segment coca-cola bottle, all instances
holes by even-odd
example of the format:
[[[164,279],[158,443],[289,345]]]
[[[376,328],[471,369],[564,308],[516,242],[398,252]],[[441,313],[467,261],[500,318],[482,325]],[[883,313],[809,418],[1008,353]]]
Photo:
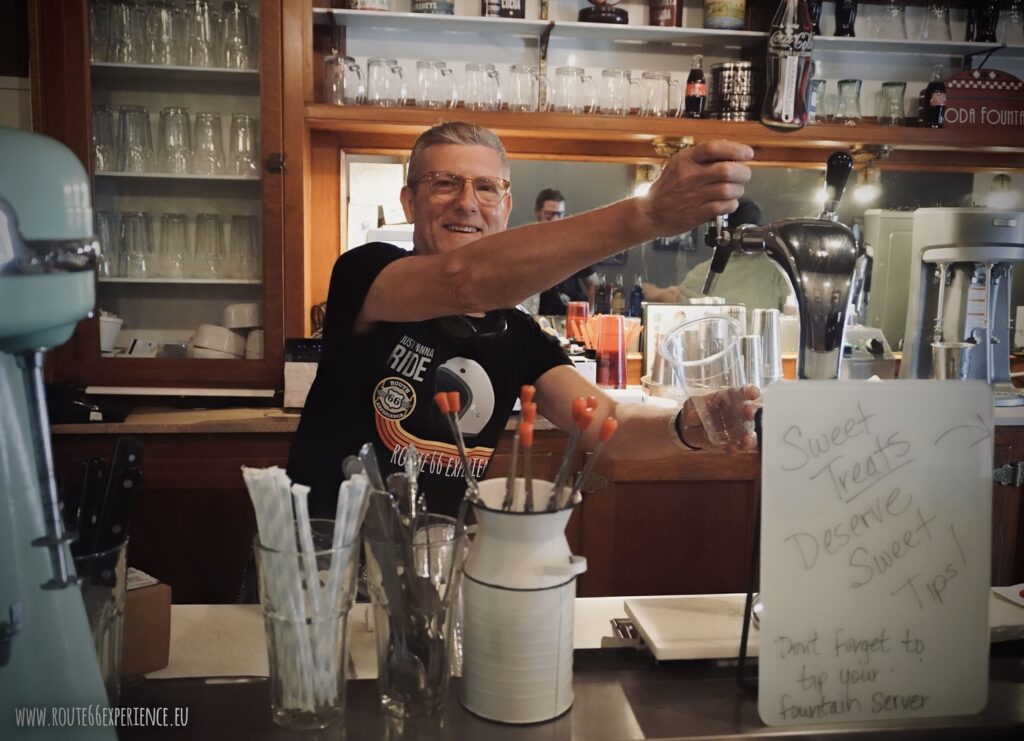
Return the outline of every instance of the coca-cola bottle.
[[[684,116],[690,118],[702,118],[707,98],[707,86],[702,66],[703,56],[698,54],[693,56],[692,66],[686,82],[684,104]]]
[[[816,35],[821,35],[820,22],[820,17],[822,12],[823,0],[807,0],[808,8],[813,25],[813,33]]]
[[[858,4],[857,0],[836,0],[835,5],[835,14],[836,26],[834,36],[839,37],[855,37],[854,27],[857,13],[857,8]]]
[[[920,118],[920,122],[922,126],[933,128],[942,128],[944,124],[944,112],[946,101],[946,88],[944,82],[944,69],[942,65],[934,65],[931,78],[925,90],[923,98],[923,105]]]
[[[997,38],[996,33],[999,15],[999,4],[998,0],[983,0],[977,4],[975,19],[976,20],[974,41],[995,43]]]
[[[965,33],[964,41],[973,42],[976,33],[977,11],[975,3],[969,1],[967,9]]]
[[[813,48],[813,27],[805,0],[782,0],[773,19],[769,32],[767,60],[767,88],[761,114],[761,122],[767,126],[782,130],[797,130],[807,123],[807,95],[813,68],[812,52]]]

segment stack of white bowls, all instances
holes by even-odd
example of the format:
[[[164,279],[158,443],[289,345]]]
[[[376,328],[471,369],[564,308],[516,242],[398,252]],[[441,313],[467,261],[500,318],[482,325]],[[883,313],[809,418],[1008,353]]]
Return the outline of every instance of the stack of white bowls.
[[[245,359],[262,359],[264,355],[264,332],[262,328],[260,303],[239,303],[226,306],[223,313],[223,326],[237,332],[245,333],[244,355]]]
[[[197,327],[193,340],[192,357],[211,359],[237,359],[242,358],[245,352],[246,339],[242,334],[225,327],[209,324],[203,324]]]

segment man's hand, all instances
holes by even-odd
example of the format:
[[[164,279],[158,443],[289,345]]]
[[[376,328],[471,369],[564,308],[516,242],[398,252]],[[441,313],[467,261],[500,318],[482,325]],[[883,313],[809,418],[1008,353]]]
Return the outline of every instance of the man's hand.
[[[715,139],[678,152],[665,162],[661,175],[642,199],[645,214],[660,236],[680,234],[706,222],[713,221],[716,216],[732,213],[738,206],[738,199],[744,194],[744,184],[750,180],[751,169],[743,163],[753,159],[754,152],[748,145]]]
[[[752,385],[742,386],[743,400],[738,405],[730,401],[725,389],[713,392],[708,402],[710,406],[716,403],[732,405],[734,414],[728,416],[742,420],[743,431],[735,436],[739,438],[737,443],[720,448],[731,454],[744,450],[756,449],[757,439],[753,429],[754,416],[761,405],[761,397],[759,389]],[[715,447],[708,437],[691,397],[686,400],[683,406],[683,413],[678,416],[677,425],[679,434],[686,444],[692,447],[701,449]]]

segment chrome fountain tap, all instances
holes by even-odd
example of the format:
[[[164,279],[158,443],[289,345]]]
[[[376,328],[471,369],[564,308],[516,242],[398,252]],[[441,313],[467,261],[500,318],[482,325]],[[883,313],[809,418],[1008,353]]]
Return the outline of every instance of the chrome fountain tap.
[[[763,226],[741,225],[730,231],[720,219],[714,232],[708,232],[715,250],[703,291],[709,294],[734,252],[753,254],[762,252],[772,259],[789,279],[796,295],[801,323],[797,374],[799,379],[833,379],[838,377],[843,345],[843,338],[858,253],[856,237],[849,228],[838,221],[837,209],[853,165],[851,154],[837,151],[828,158],[826,176],[827,197],[824,209],[817,218],[795,218],[779,220]]]

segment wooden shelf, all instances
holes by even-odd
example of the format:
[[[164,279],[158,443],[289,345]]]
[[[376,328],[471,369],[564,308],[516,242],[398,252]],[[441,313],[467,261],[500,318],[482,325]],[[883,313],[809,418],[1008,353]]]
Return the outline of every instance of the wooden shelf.
[[[936,129],[880,126],[868,123],[856,126],[828,124],[812,125],[791,133],[776,132],[755,121],[731,122],[707,119],[652,118],[635,116],[576,115],[549,113],[479,112],[461,109],[446,111],[411,108],[306,104],[305,121],[310,130],[336,133],[341,147],[368,152],[407,153],[414,136],[442,120],[467,120],[490,128],[500,135],[513,156],[611,161],[660,160],[653,146],[658,141],[692,137],[694,141],[723,138],[744,142],[756,148],[758,165],[805,167],[823,167],[827,150],[889,146],[893,151],[880,165],[887,169],[966,171],[1024,169],[1024,141],[1015,130],[972,127]]]
[[[123,179],[171,180],[178,181],[209,181],[232,182],[251,182],[256,183],[260,182],[260,176],[236,175],[215,175],[185,174],[150,172],[143,173],[116,171],[95,171],[95,177],[100,178]]]

